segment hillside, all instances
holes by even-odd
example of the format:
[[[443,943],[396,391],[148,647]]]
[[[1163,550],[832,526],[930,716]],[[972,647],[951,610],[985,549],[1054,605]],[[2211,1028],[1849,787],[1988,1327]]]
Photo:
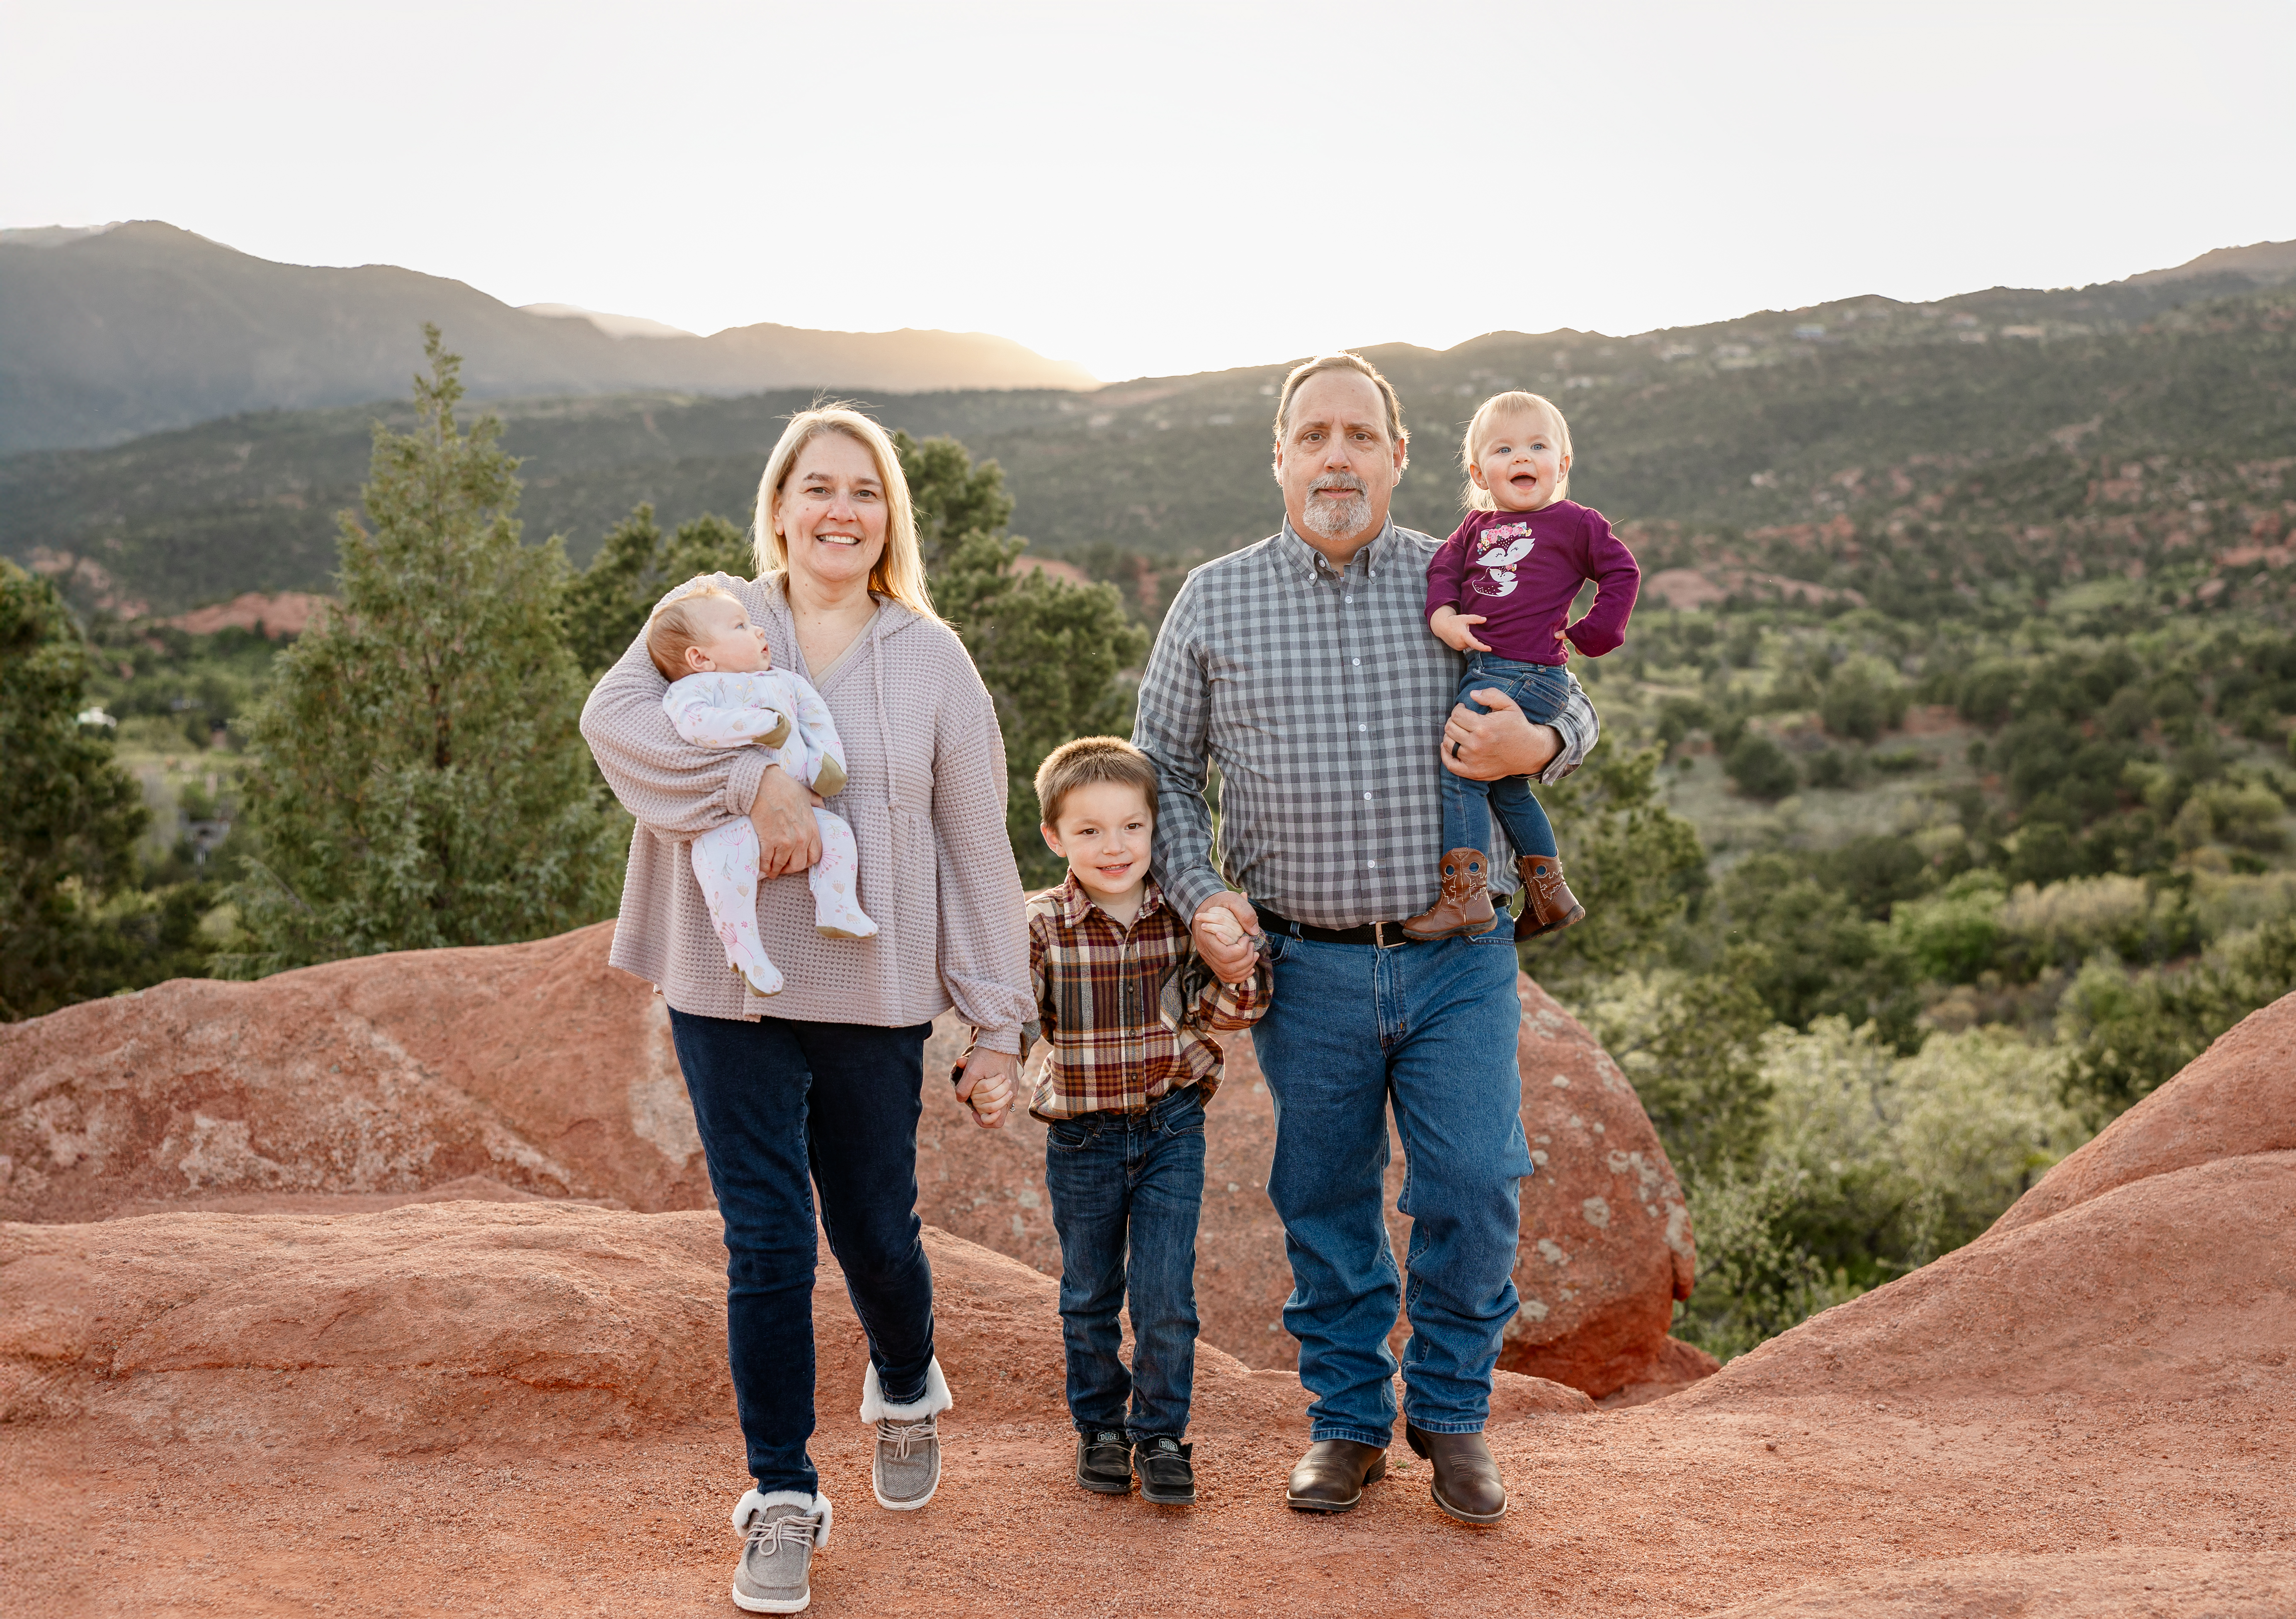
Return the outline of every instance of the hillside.
[[[425,320],[440,324],[469,359],[463,376],[475,395],[591,394],[665,388],[724,395],[778,387],[917,389],[1092,386],[1089,374],[993,335],[940,332],[830,333],[761,324],[704,336],[613,337],[597,321],[515,309],[462,283],[389,266],[326,268],[271,263],[158,221],[139,221],[94,233],[42,230],[0,233],[0,451],[104,444],[247,410],[339,406],[403,394]]]
[[[1587,333],[1493,333],[1443,352],[1398,346],[1370,349],[1398,383],[1417,435],[1417,459],[1397,499],[1401,521],[1444,533],[1457,517],[1455,433],[1477,398],[1512,384],[1552,393],[1570,412],[1578,450],[1572,494],[1647,530],[1652,563],[1749,569],[1890,594],[1901,610],[1933,611],[2002,579],[2047,588],[2072,571],[2185,560],[2214,571],[2218,555],[2275,543],[2285,525],[2276,464],[2296,453],[2296,290],[2222,268],[2072,292],[1988,291],[1920,307],[1870,298],[1621,340]],[[0,550],[76,576],[81,600],[163,612],[252,589],[324,589],[334,556],[332,513],[357,503],[372,419],[396,407],[363,407],[236,416],[103,449],[17,455],[0,461]],[[1118,384],[1089,394],[1045,389],[865,395],[886,422],[921,436],[947,432],[1001,462],[1037,554],[1069,557],[1108,577],[1130,577],[1144,561],[1167,596],[1184,564],[1260,537],[1278,517],[1267,469],[1267,425],[1281,366]],[[501,402],[509,448],[523,457],[529,534],[563,533],[577,562],[640,499],[675,522],[708,510],[742,519],[779,421],[812,394],[793,389],[724,399],[687,392]]]

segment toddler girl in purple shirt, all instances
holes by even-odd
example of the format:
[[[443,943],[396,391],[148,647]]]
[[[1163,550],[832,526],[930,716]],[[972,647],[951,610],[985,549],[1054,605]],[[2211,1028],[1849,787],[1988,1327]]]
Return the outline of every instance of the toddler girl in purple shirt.
[[[1477,712],[1489,711],[1471,694],[1488,687],[1504,691],[1534,722],[1550,722],[1568,701],[1568,650],[1595,657],[1619,647],[1638,590],[1640,568],[1600,513],[1565,499],[1571,454],[1568,425],[1553,403],[1536,394],[1511,390],[1485,400],[1467,427],[1463,451],[1471,514],[1429,563],[1426,604],[1432,633],[1468,658],[1456,701]],[[1483,933],[1497,920],[1488,887],[1492,814],[1496,813],[1515,851],[1526,899],[1513,933],[1518,941],[1563,928],[1584,917],[1584,909],[1564,883],[1553,828],[1524,777],[1472,781],[1446,771],[1443,779],[1445,846],[1441,896],[1431,909],[1403,924],[1406,935],[1423,941]],[[1598,592],[1587,613],[1573,624],[1565,620],[1583,582],[1592,579]]]

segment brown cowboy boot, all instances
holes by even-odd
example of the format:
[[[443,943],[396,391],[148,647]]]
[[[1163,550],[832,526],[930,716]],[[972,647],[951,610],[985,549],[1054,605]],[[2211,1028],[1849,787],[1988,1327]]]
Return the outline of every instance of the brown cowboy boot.
[[[1514,927],[1514,938],[1519,941],[1565,928],[1584,917],[1585,910],[1566,884],[1558,858],[1519,857],[1516,865],[1526,897]]]
[[[1480,1525],[1497,1523],[1507,1511],[1508,1497],[1497,1467],[1482,1434],[1434,1434],[1406,1425],[1406,1434],[1411,1451],[1432,1463],[1431,1497],[1438,1508],[1459,1521]]]
[[[1488,858],[1479,849],[1455,849],[1445,853],[1441,867],[1441,893],[1436,904],[1427,911],[1401,924],[1404,934],[1414,941],[1427,941],[1484,932],[1495,924],[1496,915],[1489,897],[1488,883]]]

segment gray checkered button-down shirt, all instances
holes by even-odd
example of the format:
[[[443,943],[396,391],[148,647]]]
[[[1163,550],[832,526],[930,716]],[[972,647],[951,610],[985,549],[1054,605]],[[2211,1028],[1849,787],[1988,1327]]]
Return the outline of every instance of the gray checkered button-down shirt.
[[[1279,915],[1310,925],[1340,928],[1415,916],[1439,897],[1442,831],[1440,738],[1465,662],[1435,637],[1425,623],[1426,568],[1439,541],[1390,522],[1340,571],[1286,524],[1276,535],[1193,571],[1170,607],[1143,678],[1133,740],[1154,761],[1161,779],[1153,851],[1157,878],[1183,918],[1230,883]],[[1581,763],[1599,735],[1595,713],[1574,679],[1569,704],[1555,722],[1565,745],[1541,778],[1556,782]],[[1217,765],[1221,777],[1219,867],[1216,871],[1206,768]],[[1493,889],[1513,892],[1507,851],[1494,850]]]

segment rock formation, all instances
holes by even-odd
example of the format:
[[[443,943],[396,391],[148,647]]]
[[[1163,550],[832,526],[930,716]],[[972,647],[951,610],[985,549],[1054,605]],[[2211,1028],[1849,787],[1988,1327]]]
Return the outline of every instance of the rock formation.
[[[185,1207],[280,1211],[354,1194],[372,1208],[454,1187],[480,1196],[597,1199],[646,1212],[709,1207],[707,1179],[660,999],[605,963],[611,923],[524,946],[409,953],[345,961],[245,985],[182,980],[0,1030],[0,1217],[62,1221]],[[1500,1364],[1601,1395],[1670,1388],[1702,1369],[1697,1352],[1666,1339],[1674,1298],[1687,1295],[1695,1255],[1679,1186],[1629,1085],[1588,1033],[1526,978],[1521,981],[1523,1119],[1540,1171],[1523,1187],[1523,1237],[1515,1278],[1523,1300]],[[1274,1137],[1273,1110],[1248,1037],[1234,1037],[1210,1129],[1198,1282],[1204,1336],[1256,1368],[1297,1364],[1279,1315],[1292,1286],[1280,1228],[1264,1190]],[[927,1220],[1056,1276],[1060,1256],[1043,1188],[1043,1127],[1023,1115],[986,1132],[935,1082],[920,1132],[920,1212]],[[945,1015],[927,1055],[928,1073],[946,1077],[961,1043],[955,1020]],[[1403,1171],[1398,1149],[1389,1175],[1390,1229],[1400,1257],[1410,1223],[1392,1208]]]

